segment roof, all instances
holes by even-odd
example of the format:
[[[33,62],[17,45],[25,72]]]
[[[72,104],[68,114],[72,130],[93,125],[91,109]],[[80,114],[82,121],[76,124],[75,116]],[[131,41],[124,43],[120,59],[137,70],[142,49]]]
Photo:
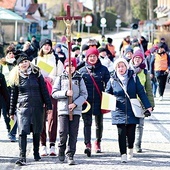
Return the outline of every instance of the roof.
[[[39,4],[30,4],[28,10],[26,11],[30,14],[33,14],[38,10],[39,6]]]
[[[26,17],[27,20],[29,21],[38,22],[38,20],[33,17],[33,16],[28,14]]]
[[[0,1],[0,7],[2,7],[8,9],[14,9],[15,5],[17,0],[9,0],[7,1],[4,0]]]
[[[17,14],[13,12],[10,10],[3,8],[0,7],[0,20],[23,20],[23,18]]]

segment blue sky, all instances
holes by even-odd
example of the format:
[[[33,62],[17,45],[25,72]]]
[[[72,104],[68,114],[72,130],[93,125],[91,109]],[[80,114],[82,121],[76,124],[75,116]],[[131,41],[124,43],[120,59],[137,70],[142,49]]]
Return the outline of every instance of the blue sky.
[[[83,2],[83,5],[88,8],[91,9],[92,9],[93,5],[93,4],[92,0],[80,0],[78,1]]]

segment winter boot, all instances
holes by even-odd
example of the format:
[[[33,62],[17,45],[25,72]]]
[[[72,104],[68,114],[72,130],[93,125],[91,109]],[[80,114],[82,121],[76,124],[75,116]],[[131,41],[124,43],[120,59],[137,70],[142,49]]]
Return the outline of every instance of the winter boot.
[[[20,157],[15,163],[16,165],[21,166],[26,165],[26,152],[27,140],[27,136],[25,135],[19,135],[19,145],[20,153]]]
[[[86,149],[85,147],[84,153],[87,154],[88,157],[91,157],[91,143],[87,143],[89,144],[86,144]]]
[[[33,135],[33,149],[34,159],[35,161],[39,161],[41,158],[39,154],[39,150],[40,138],[40,134],[38,133],[34,134]]]
[[[95,141],[95,152],[97,153],[101,153],[101,149],[100,142]]]

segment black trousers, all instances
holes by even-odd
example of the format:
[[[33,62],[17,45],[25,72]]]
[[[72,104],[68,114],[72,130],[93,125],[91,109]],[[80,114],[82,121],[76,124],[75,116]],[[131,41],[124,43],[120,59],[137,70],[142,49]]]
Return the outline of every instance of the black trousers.
[[[123,124],[119,124],[117,125],[118,133],[118,138],[119,148],[121,155],[124,154],[128,153],[127,152],[127,146],[130,149],[132,149],[134,145],[135,138],[135,134],[136,124],[127,124],[129,125]]]
[[[82,114],[82,116],[84,124],[84,141],[85,145],[89,143],[91,143],[91,135],[92,119],[92,114]],[[98,114],[100,115],[95,115],[95,119],[96,133],[96,140],[97,142],[101,142],[103,131],[103,114]]]
[[[59,118],[59,145],[58,143],[59,152],[65,153],[67,140],[68,140],[68,144],[66,154],[69,156],[74,156],[74,155],[76,151],[76,147],[78,132],[79,128],[80,116],[78,115],[73,115],[73,120],[71,121],[69,120],[69,116],[67,115],[60,115]]]
[[[21,135],[19,135],[19,146],[20,154],[20,158],[26,158],[26,154],[27,142],[27,135],[25,134]],[[39,155],[39,151],[40,137],[40,133],[33,133],[33,152],[34,156],[35,156]]]
[[[158,91],[160,96],[163,96],[166,85],[167,78],[167,74],[163,75],[157,76],[158,86]]]

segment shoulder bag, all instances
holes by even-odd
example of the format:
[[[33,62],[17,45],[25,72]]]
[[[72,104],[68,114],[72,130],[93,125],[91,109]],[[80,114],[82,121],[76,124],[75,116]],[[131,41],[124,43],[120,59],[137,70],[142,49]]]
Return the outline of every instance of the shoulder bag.
[[[86,66],[86,68],[90,76],[97,91],[101,99],[101,103],[102,101],[102,95],[99,89],[97,84],[94,79],[94,78],[90,72]],[[101,109],[101,111],[104,115],[105,114],[110,112],[110,110]]]
[[[124,89],[122,84],[120,83],[119,83],[122,88],[124,91],[127,97],[128,97],[131,104],[132,110],[135,116],[135,117],[140,118],[144,118],[145,117],[144,114],[143,109],[138,99],[136,98],[130,98],[128,94],[125,89]]]

